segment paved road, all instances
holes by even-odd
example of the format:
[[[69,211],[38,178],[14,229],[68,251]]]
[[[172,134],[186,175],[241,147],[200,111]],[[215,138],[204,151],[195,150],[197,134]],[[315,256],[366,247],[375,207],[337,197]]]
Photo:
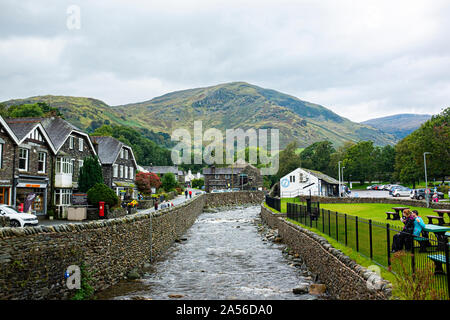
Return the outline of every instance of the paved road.
[[[61,220],[51,220],[45,219],[39,221],[39,225],[44,225],[48,226],[66,224],[77,224],[86,223],[92,221],[92,220],[77,221]],[[190,198],[186,199],[184,194],[179,196],[170,201],[174,204],[174,208],[175,207],[179,205],[189,199]],[[139,210],[138,213],[142,213],[155,212],[154,208],[149,208],[151,209]],[[196,197],[195,193],[199,191],[198,190],[190,189],[187,190],[192,190],[192,198]]]

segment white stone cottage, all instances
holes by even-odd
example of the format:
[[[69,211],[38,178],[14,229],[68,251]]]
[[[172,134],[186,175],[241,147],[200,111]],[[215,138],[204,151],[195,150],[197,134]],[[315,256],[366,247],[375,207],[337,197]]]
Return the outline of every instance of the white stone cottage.
[[[288,174],[280,179],[280,198],[290,198],[298,196],[337,196],[338,194],[339,182],[335,179],[318,171],[300,168],[297,169]]]

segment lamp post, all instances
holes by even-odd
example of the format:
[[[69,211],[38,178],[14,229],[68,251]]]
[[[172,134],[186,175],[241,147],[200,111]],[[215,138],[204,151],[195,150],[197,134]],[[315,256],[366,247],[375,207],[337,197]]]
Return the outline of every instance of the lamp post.
[[[424,162],[425,180],[425,192],[427,207],[429,207],[429,196],[427,180],[426,160],[426,155],[428,154],[432,154],[429,152],[424,152],[423,154],[424,158]]]
[[[341,170],[342,170],[341,176],[342,180],[342,186],[343,188],[345,183],[344,174],[344,170],[345,166],[343,166]]]
[[[338,161],[338,176],[339,184],[339,188],[338,192],[340,198],[341,196],[341,172],[340,163],[343,161]]]

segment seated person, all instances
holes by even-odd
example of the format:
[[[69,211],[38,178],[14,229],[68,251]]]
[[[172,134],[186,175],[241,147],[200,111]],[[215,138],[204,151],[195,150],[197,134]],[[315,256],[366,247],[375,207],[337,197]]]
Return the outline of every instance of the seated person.
[[[414,219],[413,219],[411,214],[412,212],[408,209],[407,209],[403,211],[403,215],[401,219],[401,220],[404,224],[403,231],[393,236],[392,251],[393,253],[397,251],[402,250],[404,246],[407,250],[410,249],[410,245],[411,243],[410,239],[412,232],[413,234],[414,226]]]

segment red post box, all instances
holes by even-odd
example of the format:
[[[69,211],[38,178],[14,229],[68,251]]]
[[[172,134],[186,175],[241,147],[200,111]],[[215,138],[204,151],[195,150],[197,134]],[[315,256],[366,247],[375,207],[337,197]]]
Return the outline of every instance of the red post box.
[[[105,202],[101,201],[99,203],[99,215],[100,217],[104,217],[104,214]]]
[[[22,203],[21,202],[18,206],[18,210],[19,212],[23,212],[24,210],[24,204]]]

